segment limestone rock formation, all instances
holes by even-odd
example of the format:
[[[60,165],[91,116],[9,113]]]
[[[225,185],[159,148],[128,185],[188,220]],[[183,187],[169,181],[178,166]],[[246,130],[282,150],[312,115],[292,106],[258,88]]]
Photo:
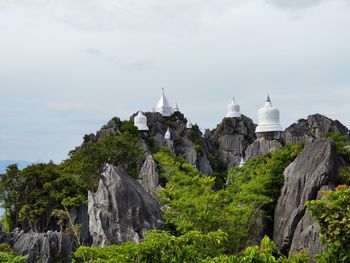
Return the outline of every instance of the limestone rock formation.
[[[282,145],[280,141],[275,139],[271,140],[266,139],[263,137],[256,139],[251,145],[249,145],[245,153],[246,157],[247,160],[253,158],[257,156],[266,154],[272,152],[273,152],[282,148]]]
[[[287,167],[284,173],[285,182],[276,206],[275,211],[274,231],[273,238],[279,248],[284,252],[288,252],[292,246],[292,252],[303,248],[307,248],[314,253],[318,252],[322,249],[319,245],[318,234],[317,228],[306,212],[305,202],[309,200],[315,200],[319,192],[322,187],[332,187],[332,185],[337,183],[337,155],[334,142],[326,139],[320,139],[315,141],[307,143],[304,149],[294,162]]]
[[[349,135],[349,130],[341,123],[337,120],[332,120],[320,114],[309,115],[307,119],[301,119],[296,123],[293,124],[286,129],[283,133],[282,137],[286,144],[293,144],[298,143],[302,141],[309,141],[313,139],[319,139],[329,132],[337,132],[345,135]]]
[[[140,172],[140,182],[141,184],[148,193],[153,194],[157,188],[159,184],[159,175],[157,171],[157,165],[155,161],[152,156],[153,155],[149,155],[143,165]]]
[[[26,233],[22,230],[16,229],[13,233],[12,240],[11,244],[14,251],[19,254],[28,256],[28,263],[43,263],[70,262],[71,253],[73,250],[74,243],[69,235],[64,234],[60,232],[55,232],[49,231],[45,233],[40,233],[30,232]]]
[[[126,241],[130,241],[139,242],[144,236],[144,231],[152,229],[158,229],[162,228],[162,219],[158,202],[137,182],[120,169],[107,164],[100,178],[99,186],[96,193],[89,192],[88,197],[89,228],[93,241],[93,246],[101,246],[111,244],[119,244]]]
[[[224,163],[227,168],[233,167],[238,165],[247,148],[256,138],[255,134],[255,130],[256,126],[250,118],[243,116],[240,118],[225,118],[218,126],[213,132],[206,131],[206,137],[209,137],[210,141],[213,146],[211,150],[212,150],[214,154],[218,156],[220,160]]]

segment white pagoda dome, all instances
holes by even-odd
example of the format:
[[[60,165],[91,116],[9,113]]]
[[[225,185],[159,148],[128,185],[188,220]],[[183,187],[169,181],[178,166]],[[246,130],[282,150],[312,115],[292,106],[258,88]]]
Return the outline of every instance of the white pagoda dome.
[[[164,89],[161,90],[163,90],[162,95],[158,102],[156,107],[154,109],[155,112],[158,112],[164,116],[164,117],[168,117],[172,115],[173,111],[172,107],[171,107],[169,102],[164,93]]]
[[[186,125],[187,130],[188,129],[191,129],[193,125],[192,124],[189,118]]]
[[[137,115],[134,118],[134,126],[136,126],[137,127],[139,131],[148,131],[149,129],[147,125],[147,119],[145,115],[140,111],[139,111]]]
[[[228,118],[240,118],[241,116],[240,109],[240,105],[236,103],[234,98],[233,98],[231,103],[227,106],[227,113],[225,117]]]
[[[171,134],[169,128],[168,128],[164,136],[165,139],[170,140],[171,138]]]
[[[258,125],[256,129],[256,133],[279,132],[283,130],[280,124],[280,114],[278,109],[272,105],[270,98],[268,94],[264,107],[263,106],[260,110],[259,108],[258,119]]]

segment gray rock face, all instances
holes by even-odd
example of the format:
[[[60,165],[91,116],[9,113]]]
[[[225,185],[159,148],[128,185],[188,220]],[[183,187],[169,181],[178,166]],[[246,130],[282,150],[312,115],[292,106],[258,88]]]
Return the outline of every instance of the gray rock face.
[[[278,140],[268,140],[262,137],[257,139],[250,145],[248,147],[245,154],[247,160],[253,158],[257,156],[266,154],[272,152],[273,152],[282,148],[282,143]]]
[[[155,161],[152,156],[153,155],[149,155],[143,165],[140,172],[140,182],[141,184],[148,193],[153,194],[154,194],[159,184],[159,175],[157,171],[157,165]]]
[[[321,188],[326,186],[330,188],[337,179],[337,155],[335,145],[332,141],[325,139],[321,139],[306,144],[302,153],[298,156],[294,162],[287,167],[284,173],[285,182],[283,187],[275,209],[275,217],[273,238],[279,248],[284,252],[288,252],[292,246],[292,252],[305,248],[309,248],[314,254],[322,249],[319,245],[317,228],[306,212],[305,202],[309,200],[315,200]]]
[[[144,231],[152,229],[158,229],[162,228],[162,219],[159,204],[139,183],[130,177],[122,170],[107,164],[101,177],[98,189],[96,193],[89,192],[88,197],[88,201],[89,225],[90,233],[93,239],[93,246],[101,246],[111,244],[119,244],[123,242],[130,241],[139,242],[144,236]]]
[[[236,166],[240,163],[241,156],[244,156],[247,147],[256,139],[255,132],[256,125],[254,124],[252,120],[244,116],[240,118],[225,118],[218,126],[215,130],[211,132],[207,131],[205,137],[209,137],[215,155],[217,155],[221,161],[228,168]]]
[[[17,229],[13,232],[12,243],[12,247],[15,252],[19,254],[28,256],[28,263],[45,263],[70,262],[70,256],[74,245],[72,240],[70,236],[57,232],[48,231],[47,233],[36,233],[32,232],[26,233]]]
[[[165,118],[160,114],[155,112],[148,112],[144,114],[147,116],[149,130],[149,136],[150,140],[155,147],[159,149],[164,147],[169,148],[171,152],[175,155],[181,155],[185,157],[186,162],[195,166],[201,171],[206,174],[210,175],[213,172],[208,159],[208,153],[206,145],[206,142],[204,138],[200,138],[197,143],[202,147],[202,151],[197,153],[195,144],[189,137],[190,130],[186,128],[186,123],[187,121],[183,115],[179,112],[175,113],[171,117]],[[171,134],[171,140],[164,139],[164,134],[169,127]]]
[[[332,120],[320,114],[309,115],[307,119],[302,119],[297,122],[293,124],[284,131],[282,137],[286,144],[295,144],[304,141],[309,141],[313,139],[320,139],[329,132],[337,132],[345,135],[349,135],[349,130],[341,123],[337,120]]]
[[[73,224],[82,226],[80,233],[80,237],[81,245],[88,246],[90,246],[92,241],[91,236],[89,230],[89,221],[88,208],[86,204],[84,204],[78,207],[72,207],[69,212],[72,220]]]

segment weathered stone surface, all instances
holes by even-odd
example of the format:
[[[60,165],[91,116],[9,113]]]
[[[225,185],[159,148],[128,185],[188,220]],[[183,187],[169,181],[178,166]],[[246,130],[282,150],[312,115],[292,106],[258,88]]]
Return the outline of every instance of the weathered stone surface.
[[[159,175],[157,171],[157,165],[155,161],[152,156],[153,155],[149,155],[143,165],[140,172],[140,182],[141,184],[148,193],[153,194],[154,194],[159,184]]]
[[[211,132],[207,131],[205,137],[209,137],[212,146],[211,150],[214,155],[219,157],[222,163],[228,168],[239,165],[242,155],[243,157],[248,146],[256,139],[255,132],[256,125],[254,124],[252,120],[244,116],[240,118],[224,118],[222,122],[218,125],[216,129]]]
[[[26,233],[22,230],[17,229],[13,232],[12,243],[12,247],[15,252],[19,254],[28,256],[28,263],[45,263],[70,262],[70,256],[73,249],[74,244],[70,236],[67,235],[60,232],[55,232],[49,231],[45,233],[38,233],[30,232]]]
[[[306,144],[304,149],[294,162],[287,167],[284,173],[285,182],[276,206],[275,211],[274,231],[273,238],[279,248],[284,252],[288,252],[293,243],[293,251],[298,250],[303,246],[312,250],[316,251],[317,249],[313,243],[318,232],[316,228],[312,226],[311,220],[305,213],[305,205],[306,201],[316,199],[319,191],[324,186],[331,185],[337,181],[337,155],[334,142],[326,139],[321,139]]]
[[[316,254],[322,252],[323,247],[321,244],[319,234],[319,229],[317,224],[311,217],[307,210],[299,222],[295,230],[292,241],[291,246],[289,253],[293,255],[294,254],[306,248],[307,248],[309,255],[312,260]],[[324,190],[332,190],[334,189],[331,185],[322,186],[317,195],[317,199],[321,199],[320,192]]]
[[[272,152],[273,152],[282,148],[282,143],[278,140],[266,140],[266,139],[262,137],[257,139],[250,145],[249,145],[245,153],[246,157],[246,160],[253,158],[257,156],[266,154]]]
[[[313,139],[319,139],[323,137],[329,132],[336,132],[340,133],[344,135],[349,135],[349,131],[347,127],[346,127],[341,123],[337,120],[332,120],[320,114],[309,115],[307,119],[302,119],[288,127],[283,133],[282,137],[286,144],[295,144],[304,141],[309,141]]]
[[[92,240],[89,230],[89,221],[88,208],[86,204],[84,204],[78,207],[73,207],[69,210],[71,221],[72,219],[73,224],[82,226],[80,233],[80,237],[81,245],[87,246],[91,246]]]
[[[130,177],[122,170],[111,165],[107,165],[102,173],[98,189],[96,193],[89,192],[88,197],[88,211],[90,220],[89,223],[90,233],[93,239],[93,246],[101,246],[109,244],[119,244],[126,241],[130,241],[139,242],[143,237],[145,231],[151,229],[158,229],[162,227],[162,219],[158,202],[136,181]]]

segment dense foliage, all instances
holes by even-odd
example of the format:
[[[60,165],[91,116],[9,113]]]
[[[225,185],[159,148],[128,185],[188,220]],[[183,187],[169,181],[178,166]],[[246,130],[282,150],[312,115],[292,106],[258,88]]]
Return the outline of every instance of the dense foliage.
[[[0,263],[22,263],[26,262],[27,258],[26,256],[20,256],[15,254],[12,250],[8,244],[5,244],[1,243],[0,246]]]
[[[71,152],[69,159],[58,165],[51,162],[44,164],[45,163],[34,164],[20,171],[15,164],[8,166],[6,173],[0,176],[0,201],[5,209],[5,215],[2,220],[9,230],[19,226],[20,227],[29,228],[35,231],[45,231],[49,229],[55,229],[60,222],[61,230],[64,225],[61,221],[64,215],[69,207],[78,206],[86,201],[88,190],[93,190],[97,185],[99,179],[99,175],[106,163],[109,163],[124,168],[132,177],[137,177],[138,171],[138,164],[142,161],[143,153],[139,144],[138,131],[130,122],[121,122],[120,134],[111,134],[103,137],[95,143],[88,143],[78,150]]]
[[[74,262],[110,262],[123,263],[142,262],[173,263],[182,262],[186,263],[199,262],[209,257],[215,257],[220,255],[223,251],[222,244],[226,238],[226,234],[219,230],[219,231],[204,234],[197,231],[191,231],[179,237],[172,235],[168,232],[164,231],[149,231],[145,239],[140,244],[136,244],[131,242],[124,243],[119,246],[114,245],[101,248],[80,247],[74,254]]]
[[[326,191],[322,192],[322,199],[310,201],[307,204],[308,209],[316,220],[319,226],[321,239],[326,246],[326,251],[324,254],[319,256],[319,262],[328,262],[333,263],[344,262],[350,262],[350,186],[342,185],[337,187],[336,191]]]
[[[297,155],[303,147],[299,146],[289,146],[282,150],[248,162],[243,169],[231,169],[229,176],[229,184],[221,190],[215,190],[214,185],[215,178],[204,175],[194,167],[188,164],[180,157],[174,157],[167,151],[161,151],[154,155],[160,167],[160,175],[166,183],[165,188],[159,191],[158,196],[160,201],[164,208],[163,214],[165,222],[165,231],[150,231],[146,238],[140,244],[126,243],[119,246],[107,246],[103,248],[95,248],[81,247],[75,252],[74,257],[77,262],[91,261],[96,262],[233,262],[305,262],[305,257],[287,259],[278,254],[272,241],[266,238],[262,241],[262,245],[248,248],[244,250],[251,241],[252,236],[261,237],[258,231],[262,226],[258,219],[266,215],[271,217],[269,210],[270,204],[276,201],[279,189],[283,181],[283,170]]]

